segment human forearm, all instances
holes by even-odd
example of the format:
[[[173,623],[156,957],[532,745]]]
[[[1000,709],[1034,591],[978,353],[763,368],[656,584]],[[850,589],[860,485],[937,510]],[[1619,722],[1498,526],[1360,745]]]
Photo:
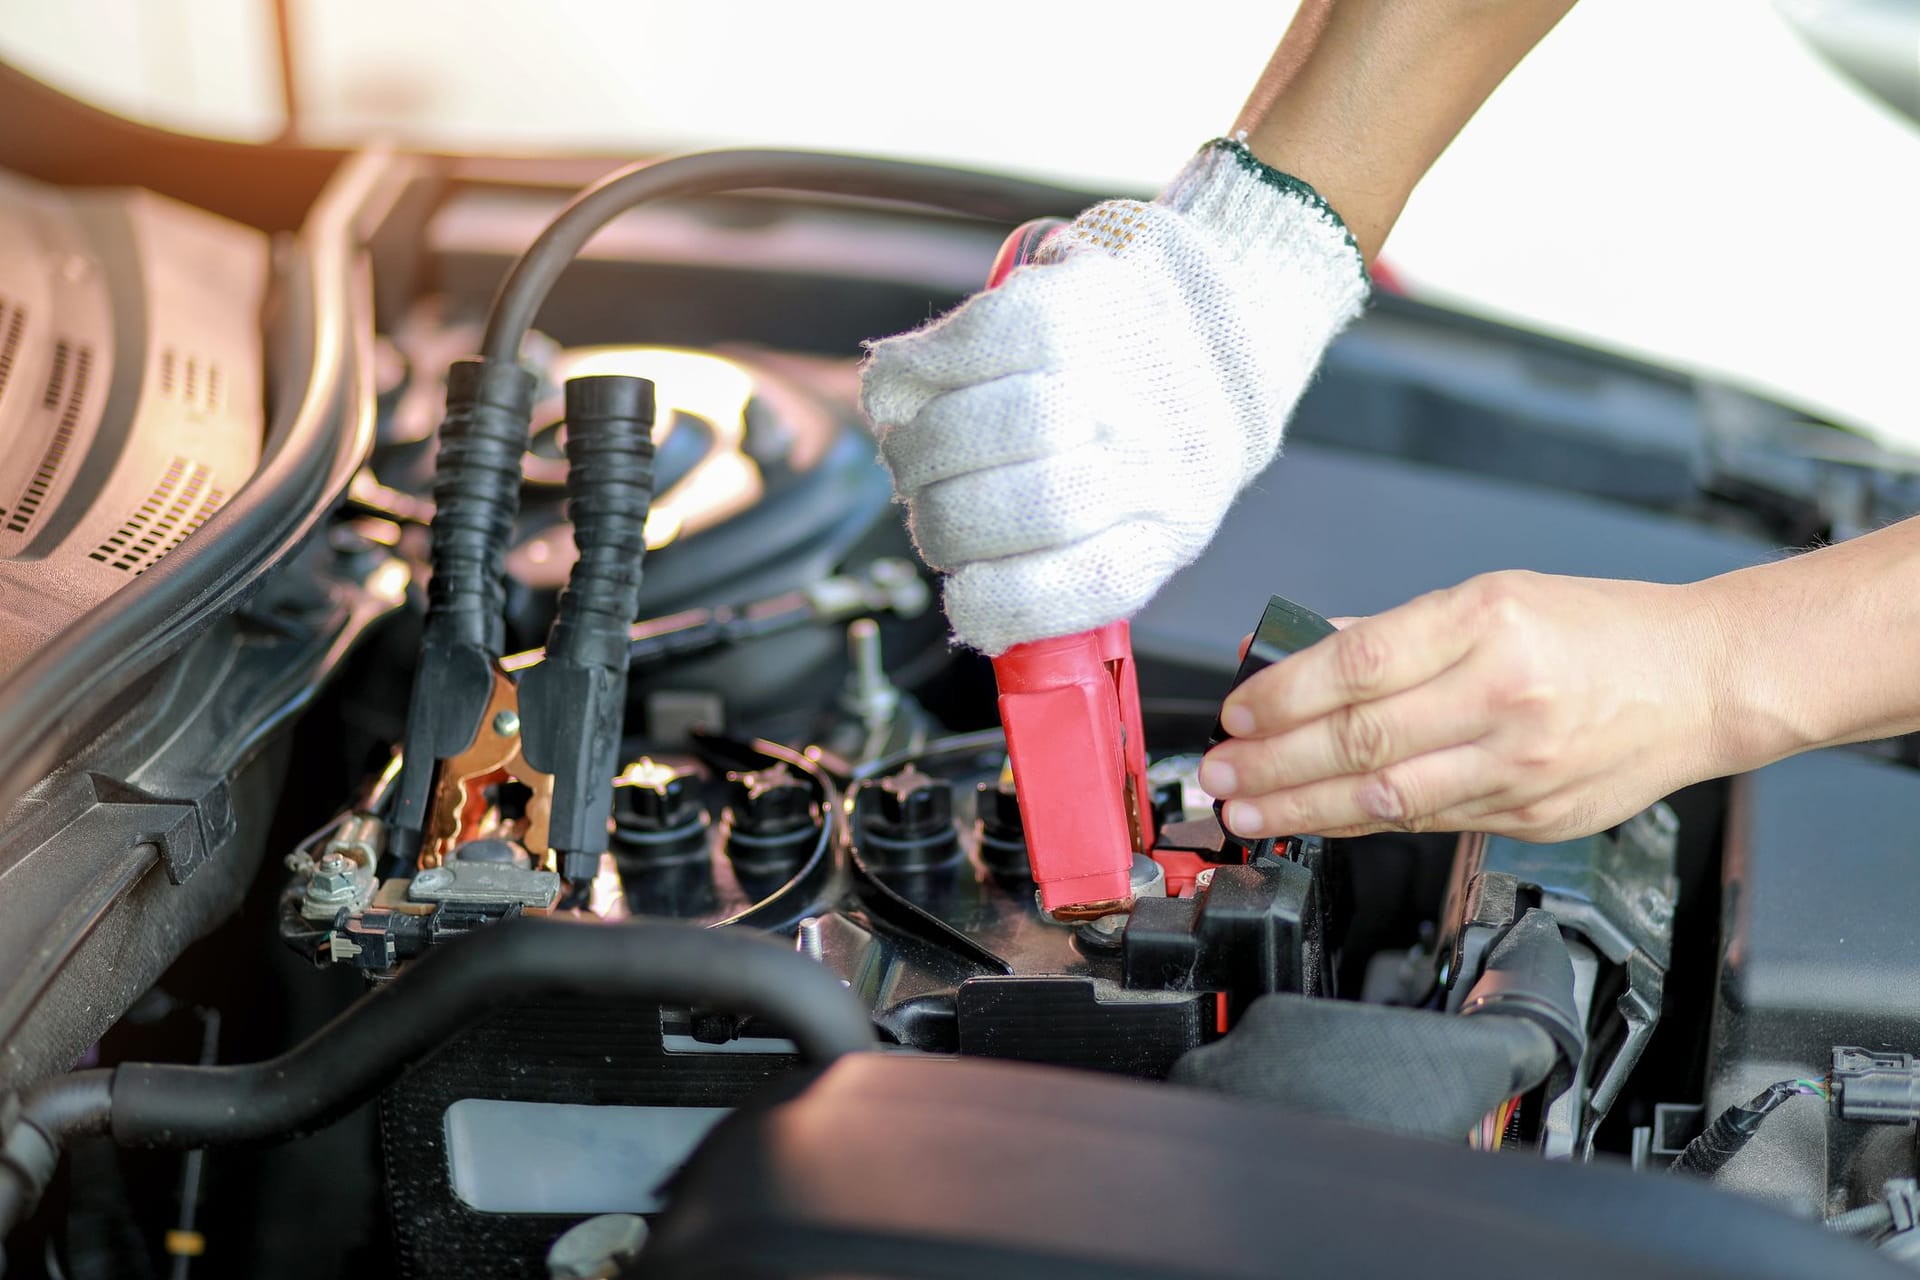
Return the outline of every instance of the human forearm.
[[[1236,124],[1258,158],[1313,185],[1344,218],[1368,261],[1375,256],[1417,182],[1493,89],[1570,7],[1574,0],[1305,0]]]
[[[1509,572],[1487,575],[1353,624],[1244,681],[1223,704],[1221,723],[1234,738],[1211,751],[1199,777],[1209,793],[1228,800],[1225,821],[1243,837],[1298,832],[1347,835],[1384,829],[1489,831],[1532,840],[1559,840],[1605,828],[1688,783],[1750,770],[1803,750],[1920,729],[1920,517],[1871,535],[1782,561],[1680,586]]]
[[[1920,517],[1840,544],[1702,582],[1698,588],[1719,622],[1723,663],[1716,680],[1718,709],[1715,715],[1717,772],[1738,772],[1814,747],[1880,738],[1920,729]]]

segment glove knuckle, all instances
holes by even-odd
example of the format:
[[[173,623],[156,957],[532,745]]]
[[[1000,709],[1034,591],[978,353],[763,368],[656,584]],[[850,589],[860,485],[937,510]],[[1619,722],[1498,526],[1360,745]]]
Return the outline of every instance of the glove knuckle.
[[[1137,613],[1186,557],[1182,547],[1151,521],[1121,520],[1085,537],[1022,554],[997,549],[989,556],[971,554],[949,561],[955,566],[946,586],[949,616],[959,640],[990,654],[1028,640],[1090,629]],[[962,532],[957,549],[973,554],[975,526]],[[943,544],[936,529],[936,551],[953,555],[956,547]],[[996,499],[980,508],[997,512],[1008,504]],[[911,507],[917,514],[926,504],[918,499]]]
[[[902,384],[898,378],[869,373],[863,382],[861,404],[863,415],[884,441],[884,431],[911,420],[926,396],[921,388]]]
[[[939,502],[938,487],[923,492],[909,506],[909,524],[914,543],[929,566],[943,572],[951,572],[985,558],[972,529],[964,519],[957,518]]]
[[[1064,550],[1111,529],[1125,509],[1116,502],[1097,459],[1071,453],[974,471],[927,487],[915,499],[925,526],[943,549],[945,557],[957,562]]]
[[[955,635],[960,642],[988,653],[994,653],[1030,637],[1023,633],[1021,614],[1011,612],[999,603],[1007,594],[990,566],[975,566],[956,572],[947,579],[943,590],[944,606]]]

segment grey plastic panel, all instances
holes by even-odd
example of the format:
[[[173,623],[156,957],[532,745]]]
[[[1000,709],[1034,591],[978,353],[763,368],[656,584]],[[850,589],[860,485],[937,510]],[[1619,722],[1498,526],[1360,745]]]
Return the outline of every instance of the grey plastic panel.
[[[139,575],[187,538],[253,475],[265,431],[261,312],[268,276],[267,240],[259,233],[142,191],[61,192],[0,174],[0,676],[11,670],[81,613]]]
[[[684,1163],[708,1132],[731,1110],[719,1107],[609,1106],[523,1102],[473,1098],[459,1100],[446,1110],[446,1149],[451,1187],[460,1200],[477,1211],[496,1213],[579,1214],[658,1211],[662,1204],[656,1189]]]
[[[1837,1043],[1920,1053],[1920,877],[1920,772],[1847,752],[1824,751],[1778,763],[1736,781],[1725,867],[1720,972],[1708,1073],[1708,1113],[1745,1100],[1776,1079],[1822,1074]],[[1828,1181],[1854,1184],[1852,1204],[1877,1195],[1880,1179],[1911,1173],[1912,1129],[1825,1124],[1823,1107],[1810,1101],[1782,1109],[1716,1180],[1735,1189],[1822,1209]]]
[[[1382,457],[1295,443],[1235,506],[1205,556],[1175,577],[1133,625],[1134,644],[1141,658],[1233,670],[1239,641],[1255,624],[1269,595],[1280,594],[1328,617],[1374,613],[1486,571],[1514,568],[1576,575],[1681,582],[1761,562],[1774,552],[1762,543],[1624,505]]]

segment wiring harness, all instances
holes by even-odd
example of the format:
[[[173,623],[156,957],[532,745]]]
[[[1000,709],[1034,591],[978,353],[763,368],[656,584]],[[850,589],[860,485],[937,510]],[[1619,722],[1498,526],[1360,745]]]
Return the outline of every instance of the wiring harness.
[[[1747,1103],[1727,1108],[1681,1151],[1670,1166],[1670,1171],[1705,1177],[1712,1177],[1746,1146],[1768,1116],[1794,1097],[1811,1096],[1827,1100],[1831,1096],[1829,1087],[1824,1081],[1807,1078],[1794,1078],[1771,1084]]]

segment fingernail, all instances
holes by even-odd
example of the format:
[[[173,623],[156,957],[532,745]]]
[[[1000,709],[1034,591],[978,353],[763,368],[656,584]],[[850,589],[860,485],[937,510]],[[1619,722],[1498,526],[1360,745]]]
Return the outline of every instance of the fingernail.
[[[1211,796],[1222,797],[1231,795],[1237,788],[1237,775],[1232,765],[1222,760],[1208,759],[1202,763],[1199,772],[1199,781],[1202,789]]]
[[[1255,805],[1241,800],[1225,805],[1224,820],[1226,825],[1232,833],[1242,835],[1251,834],[1261,821],[1259,811]]]
[[[1234,705],[1224,708],[1221,717],[1221,723],[1228,733],[1235,736],[1245,736],[1253,732],[1255,725],[1253,713],[1243,706]]]

